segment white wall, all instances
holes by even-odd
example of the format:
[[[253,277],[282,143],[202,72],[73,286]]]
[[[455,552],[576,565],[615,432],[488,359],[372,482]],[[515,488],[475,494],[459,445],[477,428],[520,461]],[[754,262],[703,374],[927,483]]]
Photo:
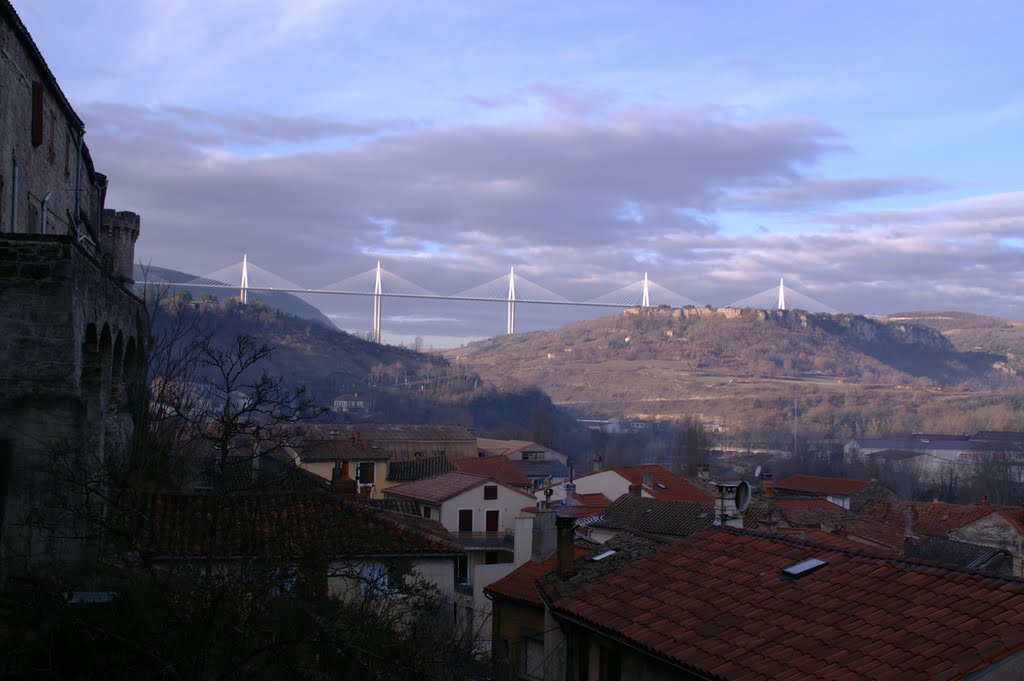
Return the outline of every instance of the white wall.
[[[515,518],[519,515],[522,508],[536,504],[534,498],[527,494],[493,482],[489,482],[480,485],[447,500],[442,504],[440,522],[448,530],[455,533],[459,532],[459,511],[463,509],[473,509],[473,532],[484,532],[486,527],[486,510],[499,510],[498,531],[515,531]],[[484,487],[495,484],[498,489],[498,499],[484,500]]]
[[[614,500],[624,494],[628,493],[630,482],[613,470],[606,470],[586,475],[575,479],[576,490],[577,494],[587,494],[600,493],[605,495],[610,500]],[[554,491],[551,498],[552,502],[561,500],[565,498],[565,484],[564,482],[550,488]],[[546,500],[544,490],[538,490],[534,495],[537,500]],[[642,496],[650,498],[650,494],[643,490]]]

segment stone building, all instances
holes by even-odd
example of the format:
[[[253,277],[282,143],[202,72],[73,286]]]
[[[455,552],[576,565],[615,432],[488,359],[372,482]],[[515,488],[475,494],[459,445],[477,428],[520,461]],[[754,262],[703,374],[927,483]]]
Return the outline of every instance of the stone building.
[[[139,233],[139,215],[105,209],[107,178],[96,170],[84,140],[85,125],[70,105],[9,0],[0,1],[0,303],[0,579],[36,565],[75,560],[95,537],[55,502],[47,481],[64,474],[95,484],[102,462],[126,455],[134,439],[135,409],[144,386],[144,360],[148,335],[144,303],[131,291],[135,241]],[[60,461],[54,461],[57,450],[66,453]]]

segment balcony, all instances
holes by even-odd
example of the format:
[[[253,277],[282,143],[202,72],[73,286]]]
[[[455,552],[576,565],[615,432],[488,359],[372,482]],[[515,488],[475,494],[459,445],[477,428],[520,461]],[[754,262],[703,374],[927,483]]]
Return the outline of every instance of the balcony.
[[[514,533],[510,530],[505,531],[491,532],[457,532],[456,536],[460,545],[465,549],[478,549],[489,550],[502,549],[511,551],[514,550]]]

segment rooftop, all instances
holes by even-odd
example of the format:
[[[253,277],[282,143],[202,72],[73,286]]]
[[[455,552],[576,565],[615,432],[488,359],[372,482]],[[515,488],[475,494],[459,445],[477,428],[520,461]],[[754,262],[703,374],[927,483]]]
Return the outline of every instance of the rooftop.
[[[708,502],[672,501],[640,497],[626,494],[618,498],[605,510],[601,519],[593,526],[610,529],[622,529],[659,535],[676,536],[686,536],[713,526],[715,514],[714,503]],[[750,507],[744,514],[744,525],[754,526],[765,515],[766,507],[759,505]]]
[[[488,476],[498,482],[515,487],[530,487],[530,481],[513,463],[506,455],[496,455],[473,458],[457,459],[451,462],[455,469],[462,472]]]
[[[399,496],[431,503],[440,503],[476,487],[492,481],[488,476],[480,475],[458,471],[451,471],[443,474],[398,485],[384,489],[383,493],[388,496]]]
[[[837,679],[953,679],[983,669],[1024,648],[1024,583],[969,571],[892,559],[748,531],[723,529],[698,533],[591,583],[553,603],[555,611],[619,637],[671,663],[727,679],[802,678]],[[815,558],[826,564],[801,576],[785,576],[782,570]]]
[[[990,505],[961,505],[942,502],[920,502],[869,500],[859,511],[859,515],[903,526],[910,519],[913,533],[934,536],[946,536],[948,532],[955,530],[998,512],[1020,529],[1022,522],[1021,517],[1024,509],[1017,507]]]
[[[131,549],[152,555],[182,558],[209,556],[294,556],[314,552],[335,557],[357,555],[397,555],[431,553],[457,553],[462,552],[451,534],[436,522],[371,508],[360,503],[348,502],[326,492],[288,492],[231,494],[227,495],[132,491],[126,493],[121,526]]]
[[[386,479],[393,481],[412,481],[434,476],[454,470],[452,464],[445,456],[435,456],[396,461],[389,461]]]
[[[849,496],[873,484],[874,481],[797,474],[788,477],[774,484],[775,489],[821,494]]]

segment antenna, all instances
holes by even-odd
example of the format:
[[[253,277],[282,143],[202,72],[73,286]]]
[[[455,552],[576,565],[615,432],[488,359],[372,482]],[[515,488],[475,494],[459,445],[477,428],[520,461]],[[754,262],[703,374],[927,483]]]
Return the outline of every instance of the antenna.
[[[741,481],[737,486],[734,498],[737,512],[741,513],[745,511],[749,508],[751,500],[751,489],[749,484],[745,481]]]

